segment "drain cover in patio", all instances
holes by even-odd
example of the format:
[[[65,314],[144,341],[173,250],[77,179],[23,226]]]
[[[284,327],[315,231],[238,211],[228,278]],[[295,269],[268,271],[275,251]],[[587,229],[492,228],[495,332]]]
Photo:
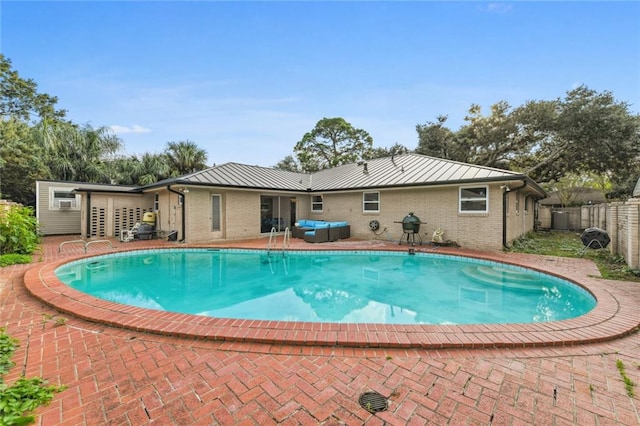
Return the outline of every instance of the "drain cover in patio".
[[[379,412],[384,411],[388,408],[388,403],[387,398],[380,394],[376,392],[365,392],[360,395],[359,400],[359,404],[365,409],[371,413],[375,413]]]

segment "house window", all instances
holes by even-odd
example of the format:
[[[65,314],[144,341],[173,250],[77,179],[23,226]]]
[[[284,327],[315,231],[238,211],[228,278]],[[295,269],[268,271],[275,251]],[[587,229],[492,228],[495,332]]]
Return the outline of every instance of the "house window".
[[[50,199],[49,210],[78,210],[80,207],[79,199],[79,195],[72,193],[72,190],[67,188],[50,188]]]
[[[379,192],[364,192],[363,195],[363,212],[380,212],[380,201]]]
[[[155,193],[154,196],[154,212],[156,212],[156,214],[159,210],[159,193]]]
[[[211,214],[212,220],[212,226],[211,231],[221,231],[221,195],[212,195],[212,216]]]
[[[516,214],[519,214],[520,210],[520,195],[521,194],[517,193],[516,194],[515,208]]]
[[[479,186],[477,187],[460,187],[459,192],[459,213],[484,213],[488,212],[488,186]]]
[[[184,195],[180,194],[178,196],[178,204],[181,205],[183,204],[184,200]]]
[[[322,212],[323,210],[323,199],[322,195],[313,195],[311,199],[311,211],[314,212]]]
[[[524,210],[525,214],[528,214],[530,206],[529,205],[529,198],[530,197],[526,196],[524,198]]]

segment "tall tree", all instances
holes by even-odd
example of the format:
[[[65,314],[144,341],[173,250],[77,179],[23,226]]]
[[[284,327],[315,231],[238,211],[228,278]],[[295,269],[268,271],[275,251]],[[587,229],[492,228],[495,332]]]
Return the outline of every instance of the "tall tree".
[[[448,116],[442,115],[437,117],[435,122],[428,122],[425,124],[416,126],[416,130],[418,134],[418,146],[415,151],[416,153],[446,159],[458,161],[466,161],[468,152],[462,149],[456,138],[456,133],[445,126]]]
[[[35,205],[35,181],[50,178],[49,171],[41,154],[41,150],[35,142],[33,129],[24,122],[16,119],[0,120],[0,198],[6,198],[27,205]]]
[[[53,124],[41,123],[35,128],[40,138],[39,142],[45,153],[45,158],[53,179],[99,183],[110,183],[110,172],[108,164],[113,157],[122,147],[122,141],[107,127],[95,128],[89,125],[80,127],[70,123],[63,122]]]
[[[194,172],[205,169],[207,167],[206,163],[207,157],[206,151],[200,148],[194,143],[194,142],[188,141],[168,142],[165,152],[169,161],[174,176],[178,176]]]
[[[366,157],[372,149],[373,139],[365,130],[355,128],[342,118],[324,118],[316,124],[314,129],[304,135],[302,139],[295,144],[294,151],[299,163],[305,172],[312,172],[353,162]]]
[[[579,175],[591,173],[602,176],[609,176],[615,190],[628,193],[640,167],[640,115],[630,113],[628,104],[616,100],[610,92],[599,93],[584,86],[568,91],[566,97],[553,100],[529,101],[513,110],[504,100],[492,105],[490,114],[485,116],[478,105],[472,105],[465,120],[466,124],[454,133],[444,126],[447,117],[441,116],[436,121],[416,126],[420,141],[416,152],[469,163],[521,171],[541,183],[557,181],[569,172]]]
[[[65,110],[56,109],[57,97],[42,93],[37,92],[37,84],[31,79],[25,79],[21,78],[17,71],[12,69],[11,61],[2,54],[0,54],[0,120],[10,117],[22,120],[29,122],[43,120],[59,120],[64,118],[66,114]]]
[[[116,158],[109,162],[110,178],[113,183],[123,185],[148,185],[170,177],[170,167],[166,154],[159,154],[143,153],[140,158],[136,155]]]
[[[640,116],[631,114],[627,103],[617,101],[611,93],[607,91],[600,93],[583,86],[568,92],[566,98],[553,101],[531,101],[519,109],[518,113],[522,127],[536,135],[537,143],[531,151],[517,159],[515,163],[533,177],[541,181],[557,180],[568,172],[604,174],[610,175],[614,184],[619,184],[626,180],[637,168],[640,162]]]
[[[468,153],[467,161],[475,164],[506,169],[510,169],[513,159],[530,151],[533,142],[526,133],[520,132],[520,126],[511,110],[511,106],[504,100],[492,105],[490,114],[486,116],[482,114],[481,106],[473,104],[464,120],[469,122],[458,131],[458,139],[461,143],[461,151]]]
[[[403,145],[396,142],[394,145],[388,148],[385,147],[373,148],[361,157],[365,160],[368,160],[378,158],[390,157],[396,155],[409,153],[412,151]]]
[[[275,168],[281,170],[295,172],[300,172],[302,171],[300,166],[292,155],[287,155],[284,159],[278,162],[274,167]]]

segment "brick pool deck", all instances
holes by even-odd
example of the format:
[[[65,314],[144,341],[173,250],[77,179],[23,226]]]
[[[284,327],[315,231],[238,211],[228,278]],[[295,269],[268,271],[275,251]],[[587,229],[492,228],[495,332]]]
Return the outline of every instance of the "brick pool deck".
[[[127,307],[94,299],[59,284],[52,270],[61,263],[84,256],[84,244],[66,244],[60,253],[60,243],[75,237],[47,237],[44,242],[42,256],[32,265],[18,265],[0,269],[0,325],[22,343],[14,358],[17,364],[6,378],[9,383],[19,375],[44,377],[52,383],[68,385],[68,389],[56,396],[51,405],[38,409],[40,425],[70,424],[167,424],[174,425],[207,424],[374,424],[571,425],[639,425],[640,379],[640,283],[601,280],[594,264],[587,260],[419,246],[415,250],[472,256],[526,266],[567,278],[589,289],[599,299],[595,310],[577,319],[543,324],[462,326],[401,326],[316,324],[229,320],[167,313]],[[372,250],[408,250],[393,243],[350,240],[312,245],[292,239],[291,249]],[[89,255],[142,248],[180,245],[163,241],[137,241],[129,243],[110,242],[88,245]],[[373,390],[388,398],[389,409],[373,415],[359,405],[358,395]],[[229,243],[218,247],[266,248],[266,239]],[[616,363],[622,361],[627,377],[637,384],[634,396],[629,396]]]

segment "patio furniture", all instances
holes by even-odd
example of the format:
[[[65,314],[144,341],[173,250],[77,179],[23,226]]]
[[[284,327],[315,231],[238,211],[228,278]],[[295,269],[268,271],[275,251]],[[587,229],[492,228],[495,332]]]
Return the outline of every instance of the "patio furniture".
[[[321,243],[330,241],[329,237],[329,233],[330,227],[325,227],[323,228],[318,228],[305,232],[303,237],[305,242],[312,243]]]
[[[296,226],[291,230],[291,234],[292,238],[294,238],[303,239],[304,237],[305,232],[310,231],[311,231],[315,228],[311,227],[308,227]]]
[[[307,233],[312,232],[308,235],[313,235],[313,230],[329,228],[330,230],[327,236],[327,241],[335,241],[339,239],[345,239],[350,237],[350,225],[346,222],[330,222],[314,220],[303,220],[297,221],[296,225],[292,230],[292,238],[300,238],[304,239]],[[313,242],[319,242],[318,240]]]

